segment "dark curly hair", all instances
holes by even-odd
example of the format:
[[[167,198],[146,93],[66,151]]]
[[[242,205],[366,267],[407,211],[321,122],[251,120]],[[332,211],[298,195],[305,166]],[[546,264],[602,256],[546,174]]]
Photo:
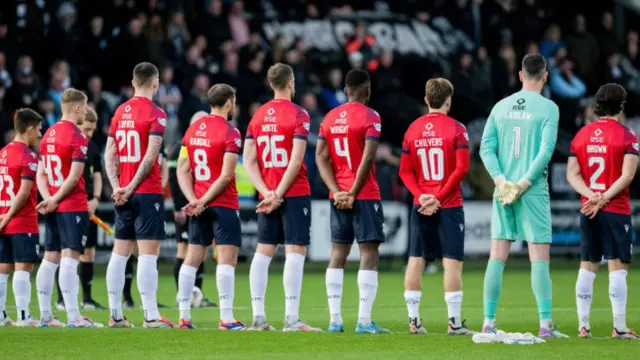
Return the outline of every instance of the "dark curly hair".
[[[623,112],[627,94],[625,89],[620,85],[614,83],[610,83],[601,86],[595,96],[596,106],[594,111],[597,116],[613,116]]]

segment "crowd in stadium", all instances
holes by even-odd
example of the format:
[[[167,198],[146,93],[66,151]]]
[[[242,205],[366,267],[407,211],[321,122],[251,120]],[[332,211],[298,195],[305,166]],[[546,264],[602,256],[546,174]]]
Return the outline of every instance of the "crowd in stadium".
[[[602,83],[617,82],[628,89],[627,117],[640,112],[635,104],[640,92],[640,57],[638,53],[639,38],[637,31],[629,31],[621,44],[614,32],[614,21],[611,11],[589,17],[579,14],[568,22],[560,17],[561,11],[552,1],[524,0],[355,1],[345,6],[339,1],[298,0],[294,1],[186,0],[39,1],[3,1],[0,7],[0,128],[3,145],[12,139],[12,113],[23,106],[36,109],[45,117],[44,129],[59,120],[61,91],[72,86],[85,90],[98,114],[99,126],[94,141],[103,148],[112,114],[116,106],[132,95],[131,70],[138,62],[151,61],[161,69],[161,85],[156,100],[168,114],[167,148],[179,141],[192,115],[199,110],[209,111],[205,93],[214,83],[228,83],[238,90],[235,125],[244,133],[253,112],[272,96],[264,77],[271,63],[283,62],[293,66],[296,78],[296,102],[308,111],[312,120],[311,133],[315,134],[325,113],[345,100],[343,75],[352,67],[363,67],[370,71],[374,83],[371,106],[380,112],[384,123],[383,144],[378,151],[378,175],[383,198],[403,198],[396,176],[402,134],[410,122],[426,111],[423,100],[425,80],[437,74],[450,78],[455,88],[454,103],[451,115],[463,123],[487,116],[494,102],[519,89],[518,71],[520,59],[528,52],[539,51],[549,60],[549,81],[544,93],[560,106],[560,129],[572,136],[581,125],[595,117],[588,100]],[[420,67],[411,59],[380,48],[363,23],[359,23],[354,34],[347,36],[343,51],[337,54],[328,54],[308,47],[303,37],[287,42],[281,35],[268,40],[263,31],[263,24],[272,19],[320,19],[332,16],[343,16],[362,10],[378,13],[404,14],[416,21],[429,24],[438,16],[443,16],[456,28],[464,32],[476,46],[450,55],[446,62],[420,58]],[[314,196],[325,197],[326,190],[313,165],[313,156],[308,156]],[[483,198],[482,191],[471,184],[475,198]]]

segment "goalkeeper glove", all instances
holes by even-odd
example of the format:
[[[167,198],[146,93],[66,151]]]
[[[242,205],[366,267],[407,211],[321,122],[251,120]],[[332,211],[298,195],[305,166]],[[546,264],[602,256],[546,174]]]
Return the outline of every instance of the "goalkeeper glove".
[[[494,179],[494,183],[496,186],[497,192],[495,198],[499,199],[503,205],[508,205],[507,201],[513,201],[512,199],[514,195],[516,185],[511,182],[506,180],[506,179],[503,175],[499,175]]]
[[[515,202],[523,193],[527,191],[531,184],[527,179],[521,179],[515,184],[507,181],[504,186],[505,190],[502,192],[502,196],[501,200],[504,205],[509,205]]]

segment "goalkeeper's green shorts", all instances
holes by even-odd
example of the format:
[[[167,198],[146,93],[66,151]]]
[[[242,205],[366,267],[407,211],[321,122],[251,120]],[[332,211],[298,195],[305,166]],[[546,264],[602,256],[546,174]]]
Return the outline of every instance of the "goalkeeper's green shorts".
[[[532,243],[551,243],[552,237],[551,219],[550,200],[549,195],[529,195],[525,194],[511,205],[505,206],[499,200],[494,198],[492,212],[491,233],[492,239],[500,239],[526,241]]]

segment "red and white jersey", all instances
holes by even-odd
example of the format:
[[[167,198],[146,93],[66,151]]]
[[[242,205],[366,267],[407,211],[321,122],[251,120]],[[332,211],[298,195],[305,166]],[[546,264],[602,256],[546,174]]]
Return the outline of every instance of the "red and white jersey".
[[[306,140],[308,136],[310,125],[310,119],[308,113],[301,107],[288,100],[282,99],[274,99],[261,106],[253,116],[247,130],[246,139],[252,139],[256,142],[258,162],[262,177],[270,190],[276,190],[289,164],[292,152],[294,138]],[[310,188],[306,165],[303,160],[300,170],[291,186],[283,197],[310,196]]]
[[[239,131],[220,116],[208,115],[191,124],[184,136],[182,144],[187,150],[194,180],[194,191],[197,198],[202,198],[220,175],[222,171],[225,153],[229,152],[239,154],[241,146],[241,139]],[[230,183],[221,195],[208,204],[210,208],[214,206],[235,209],[239,209],[238,193],[236,187],[235,173]]]
[[[62,185],[64,180],[69,176],[72,162],[78,162],[85,163],[86,156],[88,149],[88,141],[86,137],[78,127],[70,121],[61,120],[49,128],[44,135],[40,144],[40,158],[43,163],[46,172],[49,192],[53,195],[59,190]],[[60,202],[57,208],[56,212],[73,212],[88,211],[87,195],[84,176],[80,176],[77,186]]]
[[[111,121],[108,136],[114,137],[117,147],[117,153],[119,160],[119,182],[122,187],[127,186],[133,179],[145,156],[151,135],[163,136],[166,124],[166,113],[146,97],[133,97],[118,107]],[[140,184],[134,193],[142,194],[163,194],[160,166],[156,160],[150,174]]]
[[[418,186],[423,194],[438,194],[445,185],[457,167],[457,151],[463,149],[469,149],[467,130],[461,123],[446,115],[439,113],[430,113],[415,120],[409,127],[405,134],[402,149],[403,154],[409,157]],[[464,205],[459,182],[457,183],[440,202],[442,208],[460,207]],[[419,198],[414,195],[414,204],[419,204]]]
[[[586,185],[594,192],[605,192],[622,174],[624,155],[629,154],[638,155],[638,140],[636,135],[630,130],[615,120],[607,118],[602,118],[589,124],[580,129],[572,141],[570,151],[570,156],[575,156],[580,166],[580,171]],[[628,187],[601,210],[614,213],[631,214],[629,191]],[[582,196],[582,204],[589,200]]]
[[[0,150],[0,214],[6,214],[9,210],[14,200],[20,189],[22,179],[26,180],[35,181],[35,177],[38,165],[37,160],[37,156],[25,143],[13,141]],[[19,234],[32,233],[36,234],[39,232],[36,208],[37,196],[37,185],[34,183],[28,200],[20,211],[11,219],[2,232],[4,234]]]
[[[335,178],[341,191],[349,191],[355,181],[356,175],[362,159],[366,140],[378,140],[381,132],[381,119],[377,112],[363,104],[358,102],[350,102],[336,107],[326,115],[320,127],[319,138],[327,141]],[[374,163],[364,185],[356,198],[362,200],[381,200]],[[329,198],[334,198],[332,193]]]

